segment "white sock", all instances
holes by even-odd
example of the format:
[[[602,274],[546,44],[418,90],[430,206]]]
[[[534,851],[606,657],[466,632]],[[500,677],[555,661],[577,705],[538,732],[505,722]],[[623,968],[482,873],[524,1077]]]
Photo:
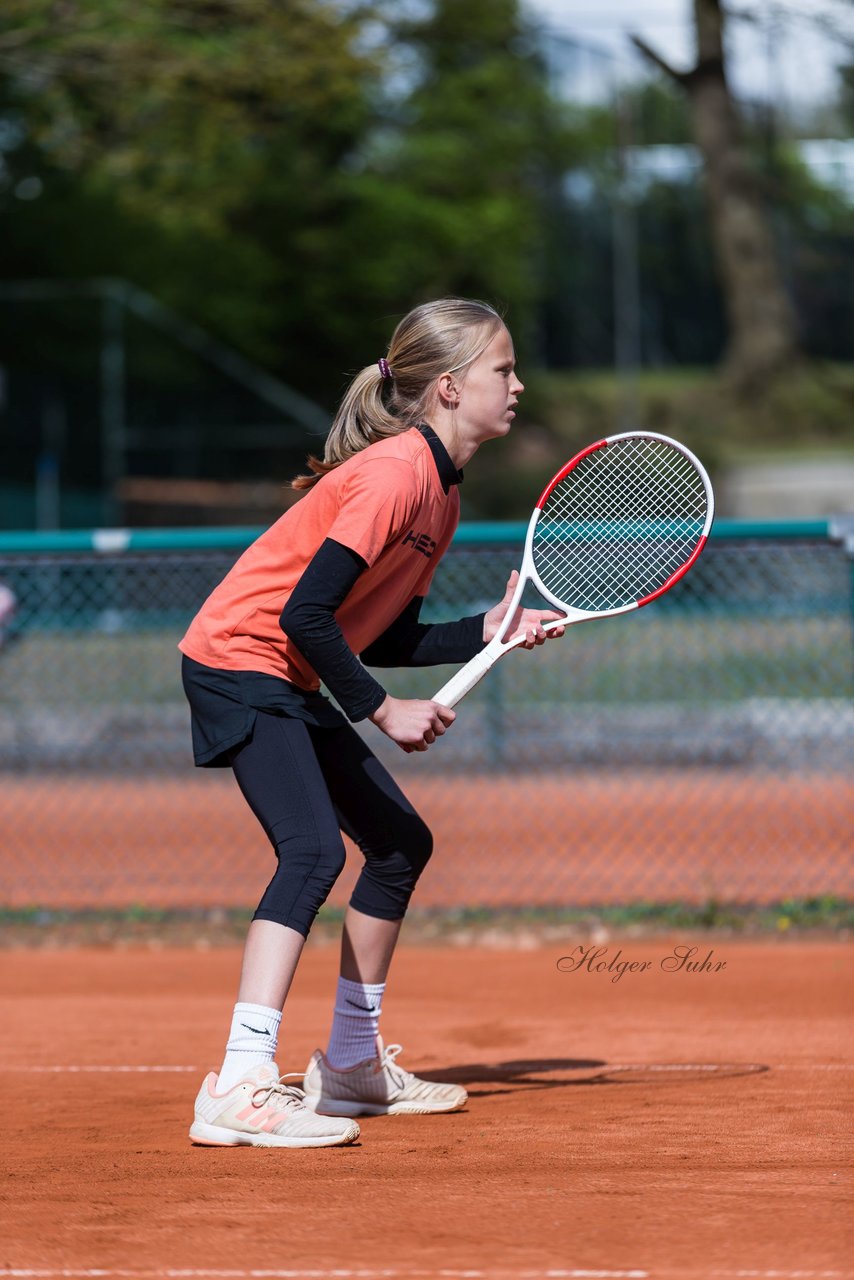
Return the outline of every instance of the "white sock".
[[[332,1026],[326,1058],[333,1068],[343,1070],[375,1057],[377,1052],[376,1043],[382,998],[386,984],[362,984],[339,978]]]
[[[231,1029],[217,1086],[217,1092],[222,1092],[236,1086],[255,1065],[275,1060],[279,1028],[282,1016],[281,1011],[252,1003],[238,1002],[234,1007]]]

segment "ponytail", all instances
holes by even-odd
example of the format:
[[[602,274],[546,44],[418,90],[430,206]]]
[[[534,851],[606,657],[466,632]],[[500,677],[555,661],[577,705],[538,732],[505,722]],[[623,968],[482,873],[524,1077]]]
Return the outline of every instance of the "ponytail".
[[[398,434],[422,422],[432,403],[437,379],[444,372],[462,372],[481,355],[503,324],[501,316],[486,303],[450,297],[415,308],[397,326],[386,357],[362,369],[352,380],[342,400],[327,438],[323,458],[308,457],[309,474],[299,475],[290,483],[294,489],[304,490],[313,486],[322,476],[376,441]]]
[[[309,457],[307,461],[311,474],[296,476],[290,486],[299,490],[311,488],[323,475],[332,470],[348,458],[378,440],[398,434],[413,423],[404,423],[390,412],[383,402],[384,383],[388,381],[379,371],[378,364],[364,367],[351,382],[340,405],[327,438],[323,458]]]

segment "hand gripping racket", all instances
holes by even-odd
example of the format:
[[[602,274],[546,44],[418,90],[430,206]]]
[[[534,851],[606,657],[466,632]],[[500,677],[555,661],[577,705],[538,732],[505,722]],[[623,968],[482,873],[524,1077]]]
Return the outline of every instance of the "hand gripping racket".
[[[504,641],[528,582],[563,616],[544,624],[544,629],[630,612],[661,596],[687,572],[705,546],[715,510],[711,482],[701,463],[685,446],[661,434],[633,431],[600,440],[580,452],[561,468],[544,490],[530,518],[517,588],[499,631],[491,641],[441,688],[432,701],[453,708],[503,655],[525,641],[525,634]]]

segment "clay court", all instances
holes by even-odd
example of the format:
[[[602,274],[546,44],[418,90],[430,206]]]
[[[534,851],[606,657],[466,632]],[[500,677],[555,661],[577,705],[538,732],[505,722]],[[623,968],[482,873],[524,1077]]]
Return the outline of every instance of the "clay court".
[[[565,942],[523,950],[401,947],[385,1007],[385,1031],[404,1044],[407,1067],[468,1086],[468,1109],[447,1117],[365,1119],[358,1146],[317,1151],[196,1149],[186,1137],[201,1072],[216,1064],[240,960],[235,950],[47,950],[5,953],[0,982],[5,1045],[1,1064],[7,1101],[2,1276],[241,1277],[622,1277],[698,1280],[708,1277],[852,1277],[850,1141],[843,1125],[852,1083],[850,958],[843,943],[605,938],[576,966],[590,940],[569,935]],[[337,959],[335,947],[314,945],[306,952],[288,1008],[279,1066],[299,1071],[326,1034]],[[698,972],[666,963],[678,945],[697,945]],[[649,964],[614,979],[622,962]]]

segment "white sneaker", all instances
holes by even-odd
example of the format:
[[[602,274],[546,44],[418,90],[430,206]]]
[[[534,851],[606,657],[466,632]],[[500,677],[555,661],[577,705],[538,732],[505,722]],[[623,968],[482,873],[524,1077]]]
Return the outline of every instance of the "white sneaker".
[[[263,1063],[253,1068],[240,1083],[223,1093],[216,1093],[217,1075],[211,1072],[203,1082],[195,1102],[195,1120],[188,1134],[192,1142],[199,1145],[305,1148],[349,1144],[358,1138],[360,1130],[355,1121],[340,1122],[319,1117],[306,1106],[302,1089],[284,1084],[276,1063]]]
[[[378,1036],[376,1057],[344,1070],[333,1069],[320,1050],[315,1051],[308,1065],[304,1080],[305,1106],[320,1114],[334,1116],[447,1113],[461,1109],[467,1101],[467,1091],[459,1085],[430,1082],[420,1079],[399,1066],[395,1060],[401,1051],[401,1045],[385,1046]]]

